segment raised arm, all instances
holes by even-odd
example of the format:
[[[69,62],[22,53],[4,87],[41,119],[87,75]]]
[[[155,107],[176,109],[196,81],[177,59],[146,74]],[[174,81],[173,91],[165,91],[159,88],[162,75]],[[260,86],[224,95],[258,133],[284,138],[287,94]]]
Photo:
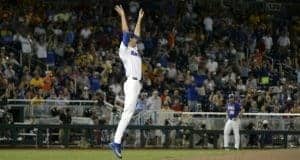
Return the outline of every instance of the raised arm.
[[[139,14],[137,22],[135,27],[134,34],[139,37],[141,36],[141,22],[144,15],[144,13],[143,9],[140,9],[139,12]]]
[[[116,5],[115,8],[116,12],[118,13],[121,18],[121,22],[122,32],[129,32],[128,25],[126,19],[124,10],[121,5]]]

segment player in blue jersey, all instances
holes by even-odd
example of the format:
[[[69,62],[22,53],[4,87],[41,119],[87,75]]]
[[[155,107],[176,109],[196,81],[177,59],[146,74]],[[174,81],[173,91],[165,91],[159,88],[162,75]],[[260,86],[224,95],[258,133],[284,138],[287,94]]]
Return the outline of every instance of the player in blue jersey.
[[[240,120],[239,118],[242,108],[239,102],[234,100],[236,99],[235,98],[233,94],[229,94],[229,99],[226,105],[227,119],[227,121],[224,128],[224,148],[227,149],[228,149],[229,145],[229,135],[232,130],[233,130],[235,142],[235,149],[239,149],[240,141],[240,135],[239,131],[240,127]]]

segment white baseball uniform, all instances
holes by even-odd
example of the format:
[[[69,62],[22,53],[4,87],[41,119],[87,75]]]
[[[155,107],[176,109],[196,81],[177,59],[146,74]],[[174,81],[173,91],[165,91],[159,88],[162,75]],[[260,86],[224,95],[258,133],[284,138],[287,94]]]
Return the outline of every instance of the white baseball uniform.
[[[119,51],[119,56],[122,61],[124,67],[126,72],[127,79],[123,87],[125,96],[124,105],[124,110],[122,114],[121,119],[119,123],[115,134],[114,141],[116,143],[120,144],[124,133],[134,113],[137,102],[138,96],[142,87],[140,81],[142,77],[142,61],[141,57],[138,52],[137,47],[132,47],[128,46],[129,38],[129,33],[123,33],[123,40],[121,43]]]
[[[240,127],[240,120],[238,117],[239,114],[241,110],[241,107],[239,103],[235,102],[231,103],[227,103],[226,106],[227,111],[228,119],[225,125],[224,130],[224,147],[227,148],[229,147],[229,135],[232,129],[234,133],[235,144],[235,148],[238,149],[239,149],[240,139],[240,135],[239,131]]]

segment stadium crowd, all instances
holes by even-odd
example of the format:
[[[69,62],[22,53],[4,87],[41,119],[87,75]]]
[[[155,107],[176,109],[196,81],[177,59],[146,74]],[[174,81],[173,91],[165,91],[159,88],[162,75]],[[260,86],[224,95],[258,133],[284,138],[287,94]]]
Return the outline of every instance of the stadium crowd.
[[[225,111],[224,105],[229,94],[234,93],[247,112],[287,112],[300,113],[300,56],[299,39],[295,33],[300,26],[300,20],[280,14],[269,14],[261,12],[254,12],[238,14],[229,9],[217,10],[207,9],[196,1],[181,1],[169,0],[154,2],[148,0],[140,1],[133,0],[121,2],[127,10],[129,23],[134,20],[139,7],[143,7],[146,13],[145,20],[143,24],[142,40],[138,43],[138,48],[143,57],[143,88],[137,107],[141,109],[153,110],[196,111]],[[96,100],[104,97],[110,103],[114,104],[116,99],[122,99],[122,81],[126,79],[123,68],[118,56],[118,50],[122,33],[120,29],[119,18],[113,11],[113,5],[119,2],[108,3],[103,0],[98,1],[94,4],[76,4],[60,5],[36,3],[29,1],[24,1],[22,5],[14,5],[16,1],[4,1],[0,7],[0,40],[1,44],[0,57],[0,96],[2,100],[14,98],[21,99],[33,99],[33,103],[43,99],[71,99]]]

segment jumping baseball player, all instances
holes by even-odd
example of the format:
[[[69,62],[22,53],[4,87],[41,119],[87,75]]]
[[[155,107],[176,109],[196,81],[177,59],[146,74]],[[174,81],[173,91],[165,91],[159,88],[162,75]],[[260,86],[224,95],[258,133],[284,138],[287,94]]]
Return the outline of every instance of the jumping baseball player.
[[[119,52],[119,56],[122,62],[126,72],[127,79],[123,87],[125,96],[124,105],[124,109],[114,137],[114,142],[110,143],[109,146],[113,151],[116,156],[120,159],[122,158],[121,151],[121,141],[123,134],[129,123],[134,113],[137,102],[138,96],[142,87],[140,81],[142,77],[142,60],[137,48],[137,42],[140,37],[141,27],[141,22],[144,15],[144,10],[140,9],[137,22],[135,28],[134,33],[129,32],[128,25],[126,19],[124,10],[121,5],[118,5],[114,8],[121,18],[121,22],[123,35],[122,41],[120,45]]]
[[[239,149],[240,139],[240,135],[239,131],[240,127],[240,121],[239,117],[241,110],[241,106],[235,99],[233,94],[231,94],[230,93],[228,102],[226,105],[227,114],[227,118],[228,118],[224,128],[224,148],[227,149],[228,149],[229,145],[229,135],[232,130],[233,130],[235,143],[235,149]]]

